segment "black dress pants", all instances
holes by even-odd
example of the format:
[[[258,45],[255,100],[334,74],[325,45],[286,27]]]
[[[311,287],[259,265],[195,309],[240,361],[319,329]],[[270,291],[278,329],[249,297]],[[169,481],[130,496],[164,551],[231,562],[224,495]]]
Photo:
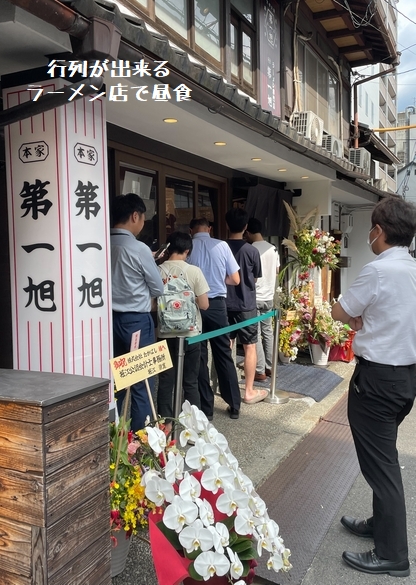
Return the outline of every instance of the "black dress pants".
[[[210,340],[212,354],[218,378],[219,387],[221,396],[226,403],[233,409],[239,410],[241,403],[241,397],[235,365],[232,355],[229,335],[227,334],[215,337]],[[214,394],[211,387],[208,366],[208,351],[207,340],[201,343],[201,355],[199,375],[199,391],[201,399],[201,410],[208,416],[213,416]],[[225,298],[219,297],[209,300],[209,308],[201,312],[203,328],[204,333],[211,332],[229,325],[228,320]]]
[[[157,399],[158,414],[163,417],[172,418],[174,415],[174,393],[176,382],[178,354],[179,339],[177,338],[166,338],[173,365],[173,367],[159,373],[159,381]],[[197,343],[189,345],[185,340],[185,351],[183,367],[183,378],[182,382],[183,394],[183,399],[200,408],[200,397],[198,387],[198,380],[200,360],[200,343]]]
[[[375,550],[379,557],[393,561],[401,561],[408,558],[408,551],[405,500],[396,444],[398,427],[412,408],[416,393],[416,375],[415,366],[392,366],[371,362],[358,358],[362,362],[357,364],[350,382],[348,405],[348,416],[361,471],[373,491],[373,523]]]

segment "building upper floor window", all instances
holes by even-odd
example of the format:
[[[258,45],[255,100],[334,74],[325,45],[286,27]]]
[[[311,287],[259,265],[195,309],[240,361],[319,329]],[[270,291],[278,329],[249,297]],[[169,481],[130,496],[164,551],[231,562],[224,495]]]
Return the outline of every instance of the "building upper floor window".
[[[156,22],[180,46],[188,47],[231,81],[239,85],[250,94],[255,95],[256,91],[256,80],[257,56],[256,11],[259,4],[253,0],[231,0],[227,2],[220,0],[135,0],[138,11],[146,15],[146,19]],[[226,62],[226,39],[229,31],[231,58],[230,62]]]

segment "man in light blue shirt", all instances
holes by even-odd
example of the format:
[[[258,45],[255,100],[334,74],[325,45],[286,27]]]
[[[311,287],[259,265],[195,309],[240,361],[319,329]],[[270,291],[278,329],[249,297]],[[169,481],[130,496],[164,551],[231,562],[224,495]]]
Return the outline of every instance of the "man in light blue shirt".
[[[210,289],[208,293],[209,303],[209,309],[201,311],[203,332],[207,333],[229,325],[226,305],[227,285],[238,285],[240,281],[239,267],[227,243],[211,237],[209,221],[205,218],[192,220],[190,228],[193,236],[193,248],[188,260],[190,264],[197,266],[201,269],[208,283]],[[241,397],[236,370],[231,351],[229,333],[215,337],[210,340],[212,354],[217,374],[221,396],[229,406],[228,411],[231,419],[238,419],[241,402]],[[201,400],[201,408],[210,421],[213,417],[214,395],[211,387],[208,366],[208,352],[207,341],[202,341],[201,346],[201,361],[198,381]]]
[[[140,330],[140,339],[139,348],[155,343],[154,325],[151,313],[151,298],[162,295],[164,288],[162,280],[150,249],[144,244],[136,239],[144,227],[146,207],[142,199],[136,194],[131,193],[115,198],[112,207],[113,228],[110,233],[112,281],[113,326],[114,357],[130,352],[131,337],[133,333]],[[144,427],[146,417],[151,415],[151,409],[145,383],[140,382],[131,387],[131,429],[136,431]],[[120,416],[126,391],[122,390],[117,393],[117,408]],[[152,377],[149,382],[152,389],[153,383]]]

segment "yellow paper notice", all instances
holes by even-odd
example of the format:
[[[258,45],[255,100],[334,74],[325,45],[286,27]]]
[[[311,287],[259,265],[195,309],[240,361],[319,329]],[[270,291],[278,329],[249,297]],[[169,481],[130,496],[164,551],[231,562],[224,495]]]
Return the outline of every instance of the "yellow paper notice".
[[[166,341],[162,340],[156,343],[117,357],[110,360],[110,365],[113,373],[115,386],[118,391],[159,373],[172,367],[172,363],[168,347]]]

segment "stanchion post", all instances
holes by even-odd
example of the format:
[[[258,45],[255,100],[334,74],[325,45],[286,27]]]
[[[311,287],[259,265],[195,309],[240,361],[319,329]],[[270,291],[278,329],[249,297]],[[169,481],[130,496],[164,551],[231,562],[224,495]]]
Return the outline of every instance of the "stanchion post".
[[[176,379],[174,399],[174,418],[177,420],[181,411],[182,403],[182,393],[183,375],[183,371],[185,352],[185,337],[178,337],[178,353],[177,358]],[[173,439],[179,439],[180,430],[178,424],[174,422],[173,429]]]
[[[277,365],[278,359],[279,337],[280,327],[280,309],[276,309],[275,314],[275,322],[273,344],[272,362],[271,375],[271,383],[270,392],[268,396],[264,399],[264,402],[272,404],[283,404],[289,402],[289,395],[286,391],[278,390],[276,392]]]

